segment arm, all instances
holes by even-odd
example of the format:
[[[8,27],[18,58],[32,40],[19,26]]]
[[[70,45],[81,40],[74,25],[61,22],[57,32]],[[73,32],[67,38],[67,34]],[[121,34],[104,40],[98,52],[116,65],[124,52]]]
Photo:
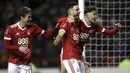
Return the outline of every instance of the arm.
[[[53,35],[55,32],[56,31],[59,29],[56,27],[54,27],[54,28],[48,31],[44,31],[44,34],[43,32],[42,36],[49,37],[53,36]]]
[[[106,30],[108,29],[104,30],[104,32],[103,33],[107,35],[112,36],[116,34],[118,30],[117,28],[112,28],[114,29]]]
[[[19,46],[17,46],[11,45],[12,36],[13,32],[12,34],[13,31],[11,27],[9,26],[8,25],[6,32],[5,30],[4,39],[4,49],[6,49],[12,51],[17,51],[19,48]]]
[[[106,31],[105,29],[103,33],[107,35],[111,36],[115,35],[121,26],[120,22],[119,24],[118,22],[116,25],[115,23],[115,28],[108,30],[106,28]]]
[[[4,48],[11,51],[15,51],[19,50],[19,46],[15,46],[10,44],[12,42],[10,40],[6,40],[6,38],[4,38]]]
[[[54,41],[54,45],[58,45],[62,38],[65,33],[66,32],[61,29],[56,37],[56,39]]]
[[[36,24],[32,25],[36,28],[35,29],[34,35],[40,35],[45,37],[49,37],[54,35],[52,34],[56,33],[54,32],[58,30],[59,23],[58,25],[58,22],[57,25],[52,29],[48,31],[43,30],[38,26]]]
[[[22,53],[26,54],[30,52],[30,51],[27,47],[21,46],[12,45],[10,40],[4,40],[4,49],[5,49],[18,54],[18,53],[21,54],[19,53],[23,54]]]
[[[115,28],[109,30],[104,28],[105,27],[103,27],[99,25],[98,24],[97,31],[98,32],[102,32],[107,35],[111,36],[115,35],[121,26],[120,22],[119,24],[118,22],[116,25],[115,23]]]

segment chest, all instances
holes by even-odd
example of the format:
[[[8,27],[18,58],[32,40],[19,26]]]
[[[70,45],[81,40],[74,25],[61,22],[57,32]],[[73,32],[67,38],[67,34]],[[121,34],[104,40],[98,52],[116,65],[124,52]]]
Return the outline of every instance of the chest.
[[[19,29],[17,29],[13,31],[13,39],[24,38],[31,38],[33,36],[33,32],[34,32],[33,28],[27,28],[23,30]]]
[[[86,37],[95,33],[97,31],[95,29],[90,27],[91,28],[89,28],[82,26],[80,27],[70,27],[68,31],[68,35],[72,36],[75,35],[79,36],[77,35],[82,36]]]
[[[85,42],[90,36],[91,35],[95,33],[96,31],[96,29],[94,28],[90,28],[92,27],[88,28],[85,26],[81,26],[79,27],[73,27],[69,28],[68,33],[67,32],[68,37],[69,37],[76,41],[77,42],[81,41],[79,42]]]

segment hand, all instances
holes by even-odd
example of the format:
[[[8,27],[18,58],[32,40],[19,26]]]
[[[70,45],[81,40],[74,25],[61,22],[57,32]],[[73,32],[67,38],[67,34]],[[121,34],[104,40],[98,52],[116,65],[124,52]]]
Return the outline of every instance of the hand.
[[[116,23],[115,26],[115,28],[120,29],[122,25],[120,23]]]
[[[90,73],[90,64],[89,63],[85,61],[84,63],[85,67],[85,69],[86,73]]]
[[[21,46],[19,47],[19,51],[23,52],[24,54],[28,54],[30,51],[27,47]]]
[[[54,40],[53,44],[54,42],[54,46],[55,44],[57,47],[58,44],[56,40]]]

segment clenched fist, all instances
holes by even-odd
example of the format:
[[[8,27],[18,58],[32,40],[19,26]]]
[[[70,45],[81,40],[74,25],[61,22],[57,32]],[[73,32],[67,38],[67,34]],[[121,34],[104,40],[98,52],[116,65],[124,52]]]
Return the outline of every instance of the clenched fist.
[[[120,23],[116,23],[115,26],[115,28],[120,29],[122,25]]]

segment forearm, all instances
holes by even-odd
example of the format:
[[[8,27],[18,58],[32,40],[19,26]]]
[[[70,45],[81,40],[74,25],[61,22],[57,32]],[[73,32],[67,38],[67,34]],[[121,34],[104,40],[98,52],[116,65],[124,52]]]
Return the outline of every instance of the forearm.
[[[62,38],[62,36],[61,35],[57,35],[57,36],[54,42],[55,45],[58,45]]]
[[[12,53],[24,59],[26,59],[30,58],[31,54],[32,53],[25,54],[19,51],[9,51]]]
[[[12,51],[17,51],[19,48],[19,46],[11,45],[8,40],[4,40],[4,49],[6,49]]]
[[[50,37],[54,35],[55,31],[57,31],[59,29],[55,27],[54,28],[48,31],[46,31],[41,35],[45,37]]]
[[[107,35],[112,36],[116,34],[118,30],[117,28],[115,28],[108,30],[106,29],[103,33]]]

